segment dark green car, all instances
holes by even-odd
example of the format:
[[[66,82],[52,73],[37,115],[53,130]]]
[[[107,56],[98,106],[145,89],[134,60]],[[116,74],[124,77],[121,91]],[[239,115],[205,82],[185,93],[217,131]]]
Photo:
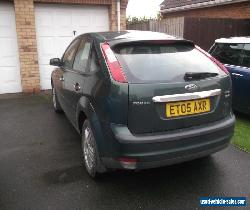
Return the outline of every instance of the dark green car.
[[[223,65],[191,42],[161,33],[149,32],[125,31],[117,32],[90,33],[81,35],[74,40],[69,46],[61,59],[57,58],[51,59],[50,64],[58,67],[53,71],[51,79],[54,109],[58,112],[64,111],[66,115],[82,137],[83,161],[89,174],[93,177],[110,169],[143,169],[163,166],[199,158],[221,150],[227,146],[233,134],[235,120],[231,107],[231,81],[228,73]]]

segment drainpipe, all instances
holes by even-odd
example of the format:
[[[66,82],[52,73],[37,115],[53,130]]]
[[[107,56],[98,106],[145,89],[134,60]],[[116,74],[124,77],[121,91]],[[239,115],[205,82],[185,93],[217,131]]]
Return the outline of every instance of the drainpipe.
[[[121,22],[120,17],[120,0],[117,0],[117,29],[119,33],[121,28],[120,26]]]

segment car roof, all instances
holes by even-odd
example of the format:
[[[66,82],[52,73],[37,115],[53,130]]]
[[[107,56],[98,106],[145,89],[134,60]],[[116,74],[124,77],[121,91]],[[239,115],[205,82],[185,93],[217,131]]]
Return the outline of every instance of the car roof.
[[[97,39],[101,42],[106,42],[104,41],[111,42],[109,41],[128,40],[171,40],[184,40],[184,39],[166,34],[157,32],[145,31],[127,30],[128,31],[112,32],[105,32],[89,33],[89,35],[96,39]]]
[[[246,44],[250,43],[250,37],[231,37],[229,38],[222,38],[215,40],[215,43],[221,43],[236,44],[243,44],[248,43]]]

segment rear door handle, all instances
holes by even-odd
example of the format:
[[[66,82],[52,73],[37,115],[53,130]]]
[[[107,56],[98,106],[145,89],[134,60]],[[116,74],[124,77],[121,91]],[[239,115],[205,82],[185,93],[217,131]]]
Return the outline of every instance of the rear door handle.
[[[81,87],[80,87],[79,83],[75,83],[77,84],[74,84],[74,87],[75,91],[80,91]]]
[[[243,75],[238,73],[232,73],[232,75],[240,77],[243,77]]]
[[[64,81],[64,77],[60,77],[59,79],[60,81]]]

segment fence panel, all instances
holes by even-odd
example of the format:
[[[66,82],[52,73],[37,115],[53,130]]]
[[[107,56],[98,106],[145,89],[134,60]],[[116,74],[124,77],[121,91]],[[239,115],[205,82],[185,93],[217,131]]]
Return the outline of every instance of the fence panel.
[[[165,19],[156,21],[150,21],[150,30],[152,31],[163,32],[168,34],[182,37],[183,36],[184,22],[184,18],[182,17],[178,18]]]
[[[184,29],[184,17],[180,17],[178,18],[174,18],[159,20],[151,20],[147,22],[132,24],[131,24],[126,27],[130,30],[141,30],[148,31],[163,32],[172,35],[176,36],[183,37]]]
[[[221,38],[228,38],[234,36],[249,36],[250,34],[250,19],[233,19],[225,18],[227,19],[209,18],[196,18],[186,17],[184,23],[184,38],[194,41],[195,43],[204,49],[207,50],[209,49],[216,39]]]
[[[145,22],[132,24],[127,25],[127,29],[130,30],[137,30],[146,31],[150,31],[149,21]]]
[[[146,22],[129,25],[126,27],[130,30],[139,30],[150,31],[163,32],[172,35],[182,37],[193,41],[207,51],[209,49],[216,39],[224,37],[225,38],[236,36],[250,36],[250,19],[241,19],[219,18],[211,18],[183,17],[179,17],[177,18],[171,18],[160,20],[153,20]]]

